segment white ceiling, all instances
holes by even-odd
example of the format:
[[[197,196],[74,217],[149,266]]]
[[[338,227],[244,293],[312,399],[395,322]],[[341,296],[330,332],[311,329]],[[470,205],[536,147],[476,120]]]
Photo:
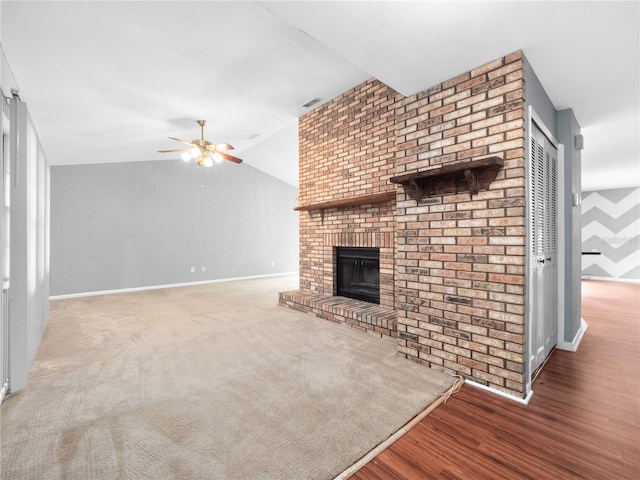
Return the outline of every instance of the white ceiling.
[[[1,1],[0,8],[2,47],[33,118],[48,159],[53,165],[176,158],[155,152],[180,146],[166,137],[172,136],[188,140],[200,137],[196,119],[206,119],[205,139],[235,144],[235,154],[253,166],[297,186],[297,118],[307,110],[300,106],[315,96],[327,101],[372,76],[408,96],[517,49],[523,50],[557,109],[573,108],[586,140],[582,154],[584,190],[640,186],[640,11],[638,2],[415,1],[411,2],[292,2],[44,1]]]

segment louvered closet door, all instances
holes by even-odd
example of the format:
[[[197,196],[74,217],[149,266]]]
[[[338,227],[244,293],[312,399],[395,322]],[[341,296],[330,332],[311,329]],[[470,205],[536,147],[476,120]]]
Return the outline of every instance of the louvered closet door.
[[[535,371],[544,361],[556,344],[557,334],[557,212],[557,194],[558,188],[557,165],[557,150],[554,146],[533,123],[530,162],[530,239],[529,244],[531,289],[529,301],[531,302],[530,319],[532,323],[531,356],[531,372]]]

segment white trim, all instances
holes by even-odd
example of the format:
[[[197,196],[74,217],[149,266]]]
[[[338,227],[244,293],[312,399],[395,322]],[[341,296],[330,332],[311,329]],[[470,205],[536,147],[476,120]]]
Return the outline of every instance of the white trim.
[[[1,405],[5,397],[8,390],[8,384],[5,382],[0,390],[0,403]]]
[[[103,295],[118,293],[124,293],[151,290],[192,286],[204,284],[227,282],[233,281],[283,276],[298,275],[298,271],[294,272],[289,272],[274,274],[270,274],[251,276],[226,278],[202,281],[181,283],[150,286],[129,288],[109,290],[88,292],[50,296],[48,300],[54,300],[74,298]]]
[[[468,379],[465,379],[465,383],[469,385],[492,393],[506,398],[513,401],[523,404],[528,405],[533,395],[533,391],[529,390],[525,398],[520,398],[496,389],[480,384]]]
[[[558,145],[558,191],[557,206],[558,210],[557,227],[558,242],[557,249],[557,278],[558,284],[557,301],[557,311],[556,315],[557,321],[556,342],[556,346],[565,343],[564,337],[565,333],[565,306],[566,272],[565,268],[566,264],[565,258],[566,244],[567,239],[565,236],[565,187],[565,167],[564,144]]]
[[[631,283],[640,283],[640,279],[624,279],[620,278],[604,277],[597,277],[589,275],[588,274],[588,278],[587,278],[583,275],[581,279],[583,281],[595,280],[602,281],[618,282]]]
[[[525,185],[526,207],[525,212],[526,232],[525,245],[526,249],[525,264],[525,271],[527,278],[531,272],[531,214],[530,188],[531,182],[531,141],[533,133],[533,123],[541,131],[558,151],[558,186],[556,194],[558,215],[557,222],[558,245],[556,253],[557,265],[557,292],[556,315],[557,319],[556,346],[560,338],[564,338],[564,277],[566,273],[564,269],[564,244],[561,238],[564,242],[562,217],[564,210],[564,145],[558,141],[535,110],[532,105],[528,105],[526,118],[525,173]],[[526,304],[525,315],[525,328],[527,337],[525,343],[525,372],[526,378],[525,391],[527,392],[526,403],[533,393],[531,375],[532,349],[531,345],[533,334],[531,316],[531,282],[526,280],[525,289]]]
[[[576,352],[583,337],[588,328],[588,324],[581,317],[581,325],[579,329],[571,342],[558,341],[556,347],[562,350],[568,350],[566,351]]]
[[[525,349],[525,391],[528,395],[532,390],[531,374],[530,370],[531,362],[531,320],[531,284],[530,277],[532,257],[531,256],[531,223],[532,213],[531,190],[531,169],[532,114],[533,107],[529,106],[525,120],[526,130],[525,157],[525,222],[526,226],[525,233],[525,294],[524,331],[526,336],[524,345]]]

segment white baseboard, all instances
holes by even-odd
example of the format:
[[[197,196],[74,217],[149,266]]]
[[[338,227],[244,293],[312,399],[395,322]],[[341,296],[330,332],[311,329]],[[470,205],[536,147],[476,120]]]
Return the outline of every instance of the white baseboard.
[[[588,324],[581,317],[581,325],[578,331],[571,342],[558,342],[556,348],[572,352],[576,352],[583,337],[588,328]]]
[[[626,279],[607,277],[598,277],[587,275],[583,275],[580,280],[587,281],[591,280],[606,281],[614,282],[635,283],[640,283],[640,279]]]
[[[519,397],[514,396],[501,391],[475,382],[467,379],[465,379],[465,383],[476,388],[478,388],[506,398],[513,401],[523,404],[528,404],[530,400],[533,395],[533,391],[530,391],[524,399]]]
[[[205,284],[226,282],[253,279],[294,275],[298,275],[298,271],[294,272],[289,272],[274,274],[269,274],[252,276],[218,279],[202,281],[171,284],[148,286],[109,290],[100,291],[84,292],[79,293],[50,296],[48,300],[54,300],[75,298],[91,296],[105,295],[117,293],[124,293],[151,290],[160,289],[173,288]]]

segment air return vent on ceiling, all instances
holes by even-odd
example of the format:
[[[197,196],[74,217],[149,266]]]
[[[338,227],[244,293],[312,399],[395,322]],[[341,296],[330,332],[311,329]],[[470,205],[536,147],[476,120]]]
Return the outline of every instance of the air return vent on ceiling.
[[[321,101],[323,99],[319,98],[313,98],[301,106],[304,108],[308,108],[315,105]]]

